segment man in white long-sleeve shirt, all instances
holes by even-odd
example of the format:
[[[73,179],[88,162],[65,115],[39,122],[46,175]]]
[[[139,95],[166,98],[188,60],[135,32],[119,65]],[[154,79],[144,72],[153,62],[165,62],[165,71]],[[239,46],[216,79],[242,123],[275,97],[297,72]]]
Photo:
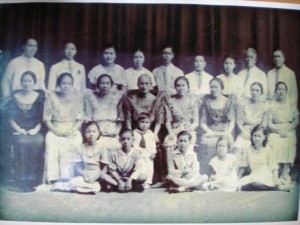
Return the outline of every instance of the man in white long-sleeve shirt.
[[[257,58],[257,54],[255,49],[251,48],[248,48],[246,52],[245,60],[247,67],[238,73],[239,84],[238,91],[238,95],[242,95],[247,97],[251,97],[250,90],[251,84],[255,82],[258,82],[262,84],[263,88],[263,98],[266,99],[268,91],[268,83],[266,75],[263,71],[256,67]]]
[[[2,90],[3,97],[7,97],[11,94],[13,90],[21,89],[21,84],[20,79],[23,73],[27,71],[31,71],[35,73],[37,80],[35,88],[41,89],[45,89],[45,68],[43,62],[42,62],[34,57],[38,49],[38,45],[35,39],[30,38],[26,40],[23,46],[23,54],[11,60],[8,65],[4,73],[1,86]]]
[[[67,42],[64,47],[64,59],[63,59],[59,62],[51,66],[51,67],[48,80],[48,90],[52,90],[52,91],[56,90],[56,86],[57,78],[63,73],[68,73],[72,74],[74,80],[73,85],[74,89],[78,91],[79,92],[83,92],[86,88],[86,76],[85,69],[83,65],[75,61],[74,58],[77,53],[77,49],[74,43],[72,42]]]
[[[282,81],[286,83],[287,87],[288,88],[287,93],[292,104],[293,104],[297,105],[298,101],[298,91],[296,78],[295,73],[284,64],[285,63],[285,59],[284,54],[281,50],[275,50],[273,54],[273,59],[275,67],[271,70],[269,71],[267,76],[269,89],[268,96],[270,100],[274,99],[275,91],[275,84],[280,81]]]
[[[210,92],[209,87],[209,83],[212,78],[213,80],[213,76],[209,74],[205,71],[206,63],[204,56],[200,55],[196,55],[194,59],[194,71],[190,73],[185,75],[186,77],[189,81],[190,89],[191,93],[199,95],[202,94],[209,94]]]
[[[165,46],[167,47],[163,48],[162,55],[162,66],[158,67],[153,70],[153,74],[155,78],[156,83],[158,87],[158,91],[163,92],[165,91],[168,94],[175,94],[176,92],[174,85],[174,82],[177,77],[182,76],[184,75],[183,71],[177,67],[172,63],[174,56],[173,48],[170,46]]]

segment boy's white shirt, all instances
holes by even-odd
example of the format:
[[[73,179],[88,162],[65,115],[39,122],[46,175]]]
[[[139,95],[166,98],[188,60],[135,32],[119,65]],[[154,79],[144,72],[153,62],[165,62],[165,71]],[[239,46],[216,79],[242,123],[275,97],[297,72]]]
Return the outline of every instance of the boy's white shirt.
[[[147,153],[154,154],[156,154],[156,142],[155,137],[153,132],[149,129],[145,131],[142,131],[138,129],[136,129],[133,131],[134,135],[134,145],[133,143],[134,148],[140,150],[143,156],[144,156],[144,152],[145,152],[143,148],[139,146],[141,145],[140,144],[142,136],[141,134],[144,134],[144,138],[145,140]]]

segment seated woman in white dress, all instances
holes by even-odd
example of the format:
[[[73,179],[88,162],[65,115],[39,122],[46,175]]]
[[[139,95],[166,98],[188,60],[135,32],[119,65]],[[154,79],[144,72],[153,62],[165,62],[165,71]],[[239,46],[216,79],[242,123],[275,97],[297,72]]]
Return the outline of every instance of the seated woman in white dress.
[[[124,97],[122,91],[111,92],[114,84],[112,77],[106,74],[102,74],[102,75],[98,77],[96,84],[96,90],[94,91],[87,92],[85,96],[85,111],[86,121],[92,120],[97,122],[100,128],[101,138],[103,145],[107,144],[106,148],[107,147],[112,148],[120,148],[119,135],[122,127],[125,122],[125,119],[123,109]]]
[[[69,73],[62,73],[57,80],[57,86],[59,87],[59,91],[53,91],[48,94],[44,107],[44,120],[49,130],[46,136],[45,176],[45,181],[48,183],[54,183],[60,180],[67,180],[73,177],[73,170],[71,161],[75,150],[82,142],[82,137],[80,132],[80,128],[84,117],[83,106],[83,97],[73,90],[73,76]]]
[[[296,149],[297,139],[295,130],[299,123],[299,114],[297,106],[291,104],[288,97],[287,92],[288,92],[287,85],[283,82],[279,81],[276,85],[275,91],[276,97],[275,101],[271,105],[271,111],[269,115],[268,126],[271,132],[269,136],[269,142],[272,146],[275,154],[276,154],[276,161],[280,167],[280,177],[288,187],[291,180],[290,174],[290,170],[295,160],[296,156]]]
[[[240,179],[239,184],[241,190],[249,191],[259,191],[276,190],[279,183],[278,176],[278,166],[276,162],[274,151],[267,144],[267,130],[263,126],[257,125],[251,132],[251,146],[247,150],[247,162],[250,169],[250,174]]]

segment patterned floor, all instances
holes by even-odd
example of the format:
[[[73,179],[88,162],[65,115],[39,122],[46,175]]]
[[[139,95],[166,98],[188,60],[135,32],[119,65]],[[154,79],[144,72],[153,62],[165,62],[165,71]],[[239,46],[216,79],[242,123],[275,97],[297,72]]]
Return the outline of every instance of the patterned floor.
[[[56,222],[74,222],[97,223],[101,222],[144,223],[150,222],[169,223],[173,223],[192,222],[196,223],[243,222],[260,222],[289,221],[296,220],[298,212],[299,194],[299,186],[294,182],[291,192],[245,192],[227,193],[215,191],[211,192],[196,191],[177,194],[168,194],[161,188],[149,189],[142,193],[129,193],[125,194],[115,193],[100,193],[95,196],[74,194],[70,193],[46,192],[20,193],[11,192],[2,187],[0,190],[0,212],[1,220],[33,221]]]

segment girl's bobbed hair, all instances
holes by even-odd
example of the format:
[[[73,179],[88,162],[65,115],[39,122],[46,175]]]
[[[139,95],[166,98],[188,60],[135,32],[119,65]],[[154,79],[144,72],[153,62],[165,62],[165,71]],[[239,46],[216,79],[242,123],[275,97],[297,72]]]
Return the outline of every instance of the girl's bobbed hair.
[[[265,127],[261,125],[258,125],[254,127],[251,132],[251,143],[254,148],[254,145],[253,138],[252,138],[255,132],[259,131],[263,131],[262,132],[265,137],[265,139],[262,144],[263,144],[263,147],[266,147],[268,139],[267,136],[268,138],[268,133],[266,128]]]
[[[100,128],[96,121],[90,121],[88,122],[83,124],[82,127],[82,131],[83,143],[87,143],[88,141],[85,136],[85,133],[88,127],[94,125],[96,126],[99,132],[99,136],[97,138],[98,141],[101,135]]]

